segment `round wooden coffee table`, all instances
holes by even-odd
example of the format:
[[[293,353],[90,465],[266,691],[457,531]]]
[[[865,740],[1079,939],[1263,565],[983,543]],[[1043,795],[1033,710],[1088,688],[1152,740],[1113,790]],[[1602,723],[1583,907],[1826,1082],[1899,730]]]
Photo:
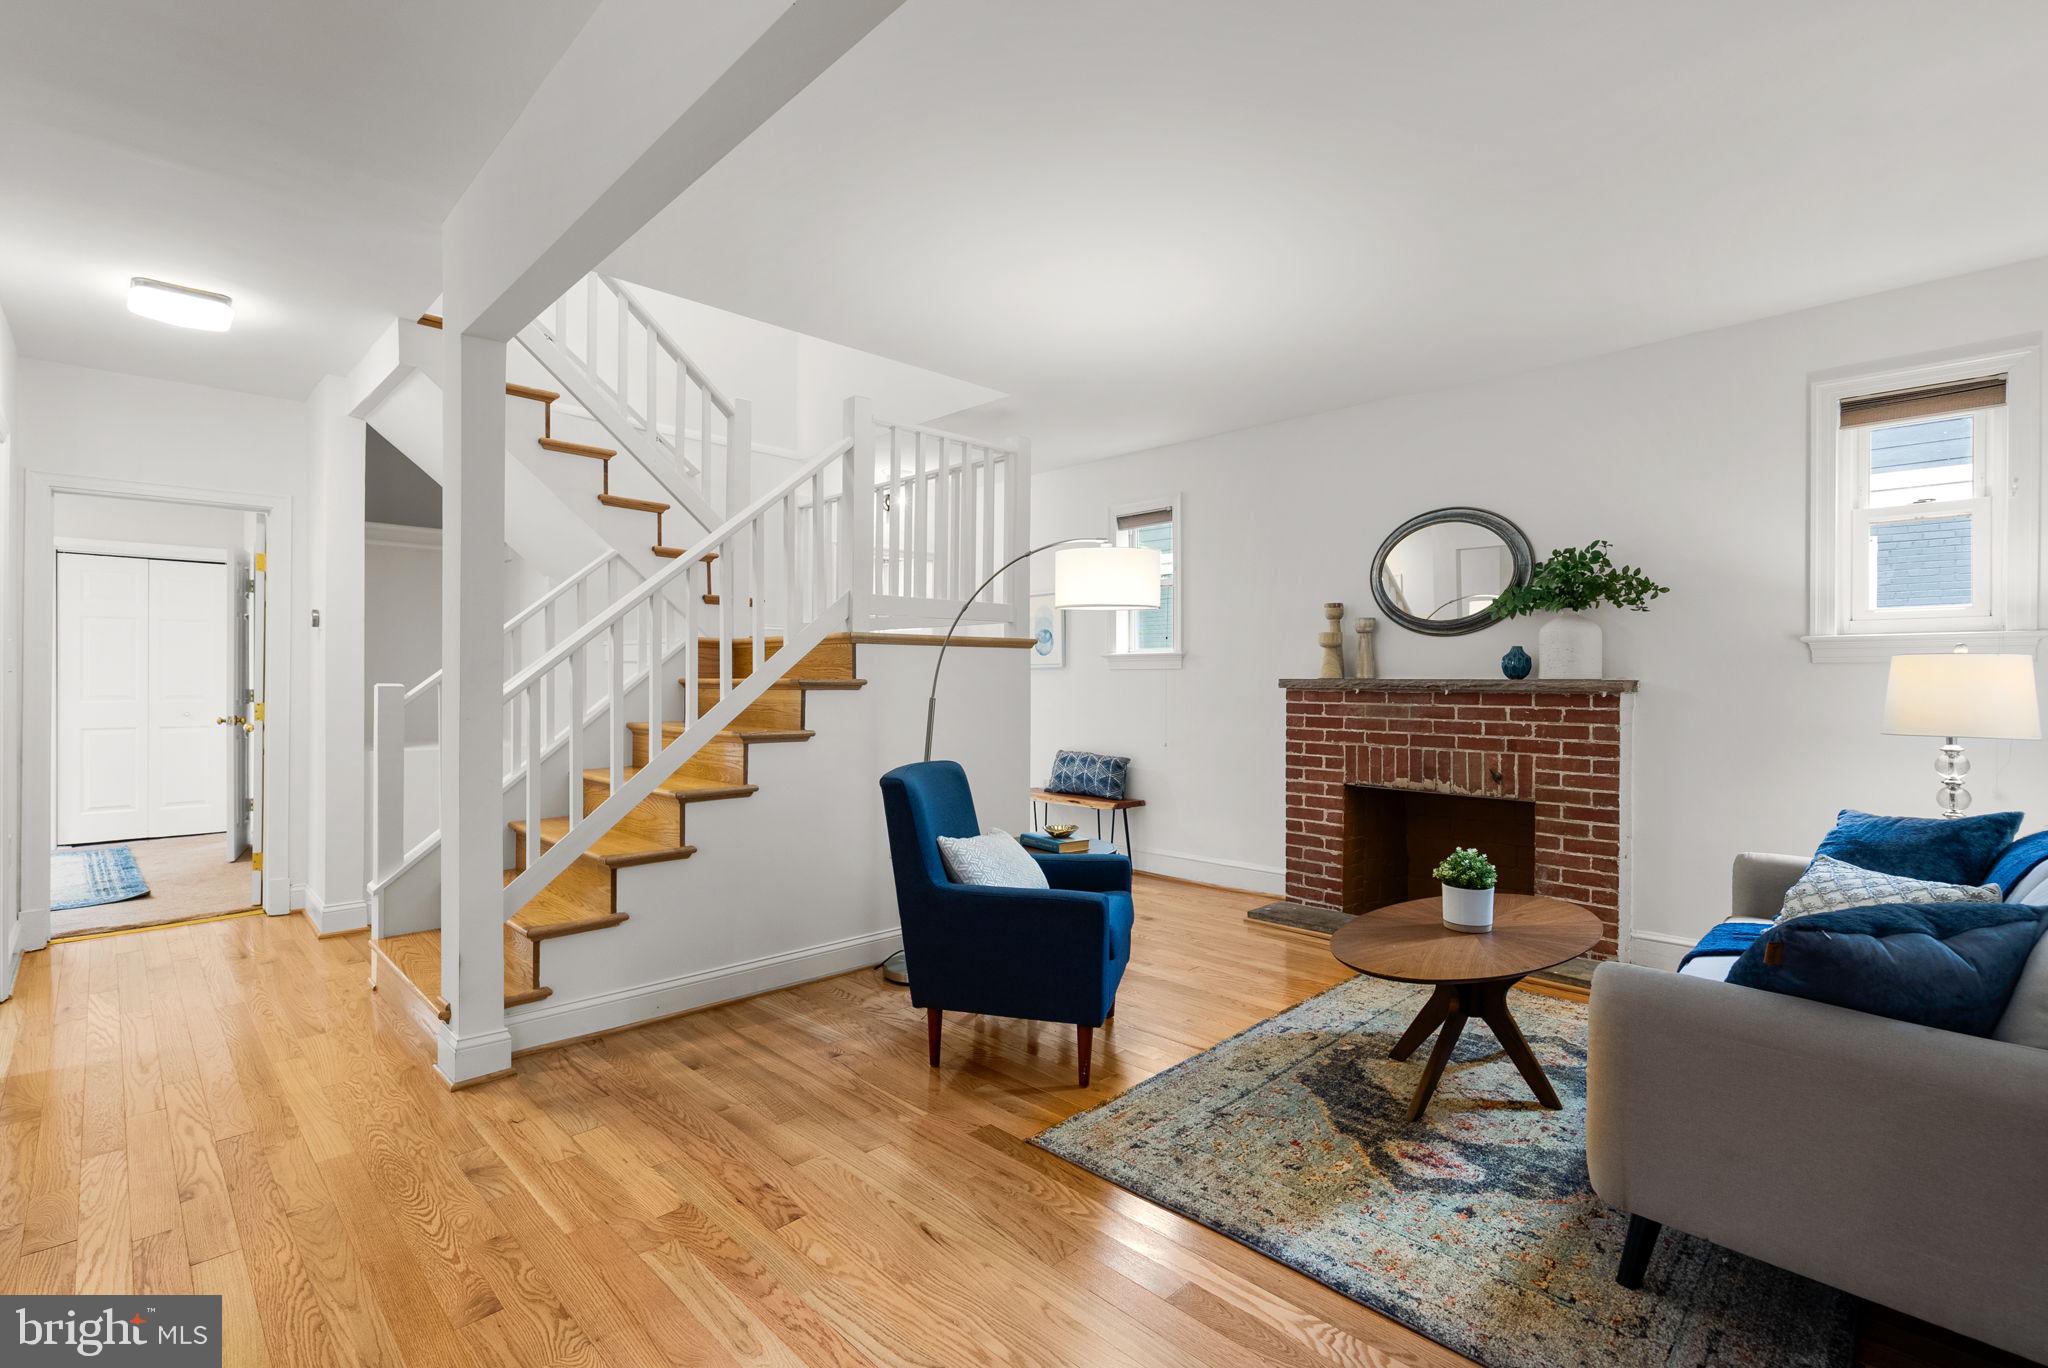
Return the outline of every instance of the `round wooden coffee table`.
[[[1339,961],[1364,974],[1393,981],[1434,984],[1434,992],[1390,1053],[1395,1060],[1406,1060],[1431,1033],[1440,1030],[1409,1108],[1408,1121],[1418,1120],[1432,1097],[1467,1021],[1476,1015],[1489,1026],[1544,1108],[1557,1109],[1562,1105],[1508,1010],[1507,991],[1522,977],[1573,958],[1592,948],[1603,936],[1602,924],[1587,910],[1561,899],[1521,894],[1497,894],[1493,931],[1479,934],[1452,930],[1443,925],[1441,899],[1433,897],[1382,907],[1359,915],[1332,936],[1331,951]]]

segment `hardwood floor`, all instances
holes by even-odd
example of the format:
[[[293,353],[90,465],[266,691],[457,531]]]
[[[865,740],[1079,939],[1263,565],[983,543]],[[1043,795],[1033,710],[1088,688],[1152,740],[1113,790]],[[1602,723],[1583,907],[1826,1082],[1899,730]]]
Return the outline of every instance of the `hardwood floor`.
[[[1343,973],[1319,940],[1244,922],[1257,898],[1142,880],[1136,957],[1113,1026],[1096,1033],[1094,1085],[1075,1089],[1072,1029],[975,1018],[948,1021],[942,1070],[926,1067],[921,1012],[867,971],[520,1059],[517,1076],[452,1094],[437,1083],[402,1005],[366,991],[364,938],[316,939],[304,918],[232,920],[59,946],[25,960],[17,995],[0,1013],[0,1290],[214,1292],[224,1296],[228,1364],[579,1365],[887,1364],[1448,1365],[1464,1360],[1269,1260],[1027,1146],[1024,1138],[1334,983]],[[1932,1363],[1914,1343],[1874,1364]]]

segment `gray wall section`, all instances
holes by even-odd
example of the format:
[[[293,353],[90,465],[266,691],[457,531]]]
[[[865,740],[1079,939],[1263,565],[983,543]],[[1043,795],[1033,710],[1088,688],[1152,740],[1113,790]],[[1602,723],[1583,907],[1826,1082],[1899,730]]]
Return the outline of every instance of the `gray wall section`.
[[[441,528],[441,486],[371,426],[367,436],[365,516],[367,521],[405,526]]]

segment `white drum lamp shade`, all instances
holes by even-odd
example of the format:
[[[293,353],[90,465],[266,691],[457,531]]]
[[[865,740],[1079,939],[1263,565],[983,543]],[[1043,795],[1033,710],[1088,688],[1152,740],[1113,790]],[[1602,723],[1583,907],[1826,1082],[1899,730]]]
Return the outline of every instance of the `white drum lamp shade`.
[[[1892,658],[1885,703],[1883,729],[1886,734],[1994,739],[2038,739],[2042,736],[2033,657],[2025,655],[1952,653],[1903,655]]]
[[[1056,550],[1054,565],[1054,608],[1059,609],[1096,610],[1157,609],[1161,601],[1161,554],[1155,549],[1144,547],[1084,546]]]

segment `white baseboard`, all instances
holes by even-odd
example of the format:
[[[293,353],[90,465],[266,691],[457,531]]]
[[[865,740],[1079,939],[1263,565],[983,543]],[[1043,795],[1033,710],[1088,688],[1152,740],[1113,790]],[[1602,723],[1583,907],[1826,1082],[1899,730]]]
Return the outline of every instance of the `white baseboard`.
[[[1697,943],[1697,937],[1688,938],[1659,932],[1636,930],[1629,935],[1625,959],[1630,963],[1675,971],[1682,956]]]
[[[47,949],[51,932],[52,911],[47,908],[24,908],[20,911],[17,926],[17,948],[20,953]]]
[[[1285,868],[1213,857],[1203,857],[1168,851],[1141,848],[1133,851],[1133,866],[1137,871],[1279,896],[1285,891]]]
[[[327,936],[364,928],[369,925],[369,903],[361,900],[326,903],[318,893],[308,888],[305,893],[302,909],[318,935]]]
[[[12,995],[23,953],[17,950],[10,953],[4,967],[0,967],[0,1003],[8,1000]]]
[[[815,980],[878,964],[901,947],[901,931],[892,928],[567,1002],[550,999],[506,1012],[514,1053],[653,1020]]]
[[[467,1037],[457,1037],[448,1023],[439,1023],[436,1033],[437,1062],[435,1068],[452,1088],[504,1074],[511,1066],[511,1036],[507,1030],[501,1029]]]

